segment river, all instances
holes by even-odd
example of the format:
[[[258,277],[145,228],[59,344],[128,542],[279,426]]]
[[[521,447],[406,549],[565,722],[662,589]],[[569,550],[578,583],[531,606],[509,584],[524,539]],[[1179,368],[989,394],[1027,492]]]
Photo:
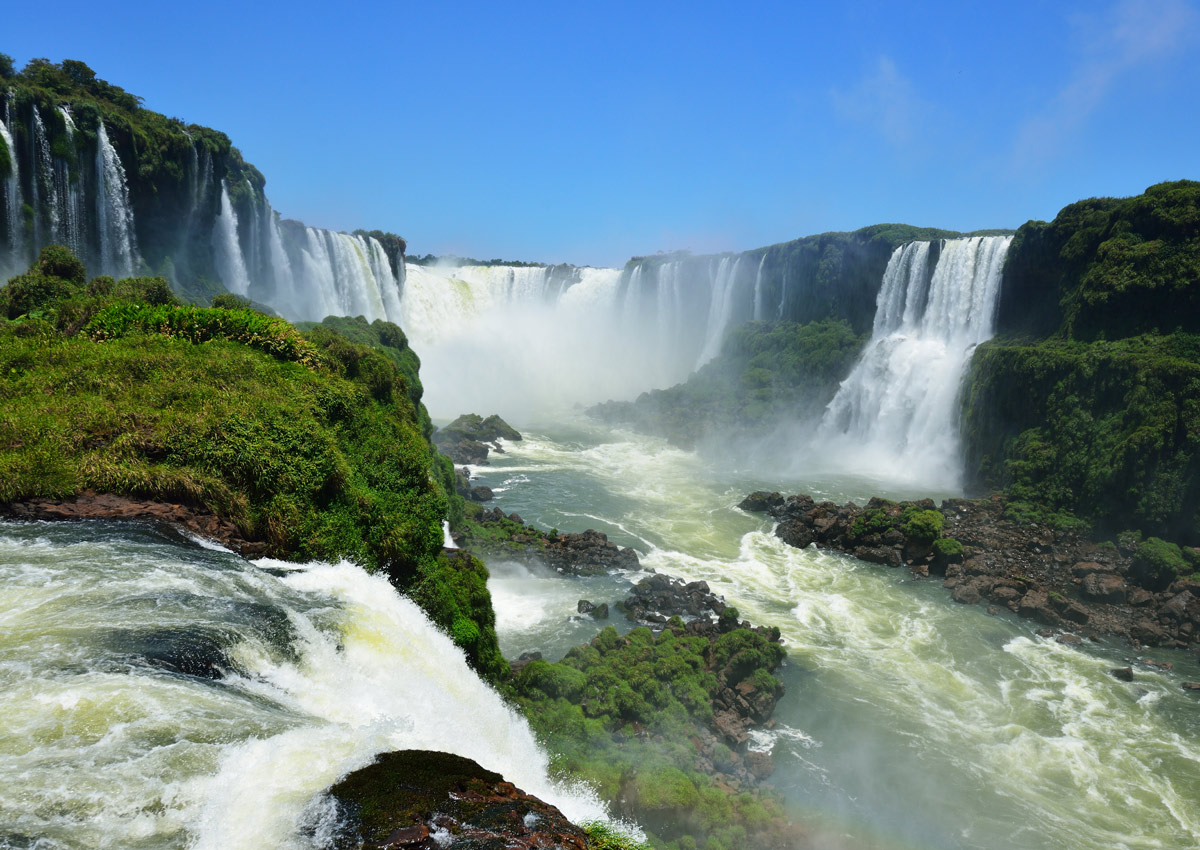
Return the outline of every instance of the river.
[[[873,494],[902,498],[917,495],[869,478],[754,472],[713,464],[652,438],[576,424],[561,424],[534,430],[476,472],[497,493],[494,504],[544,528],[603,530],[614,542],[638,548],[644,566],[691,580],[702,579],[753,622],[780,627],[790,656],[781,676],[789,690],[775,711],[780,726],[754,743],[773,752],[777,768],[772,780],[802,816],[850,847],[1064,850],[1200,847],[1200,701],[1179,686],[1200,676],[1195,655],[1156,649],[1153,658],[1174,663],[1173,673],[1135,664],[1135,682],[1120,682],[1107,672],[1136,658],[1133,649],[1113,641],[1070,646],[1036,635],[1037,625],[1008,613],[954,603],[938,581],[828,553],[790,548],[773,536],[770,520],[735,508],[749,490],[766,488],[861,504]],[[513,565],[494,565],[491,584],[505,656],[536,649],[555,660],[597,627],[574,613],[579,598],[611,603],[622,598],[637,574],[586,579],[555,576]]]

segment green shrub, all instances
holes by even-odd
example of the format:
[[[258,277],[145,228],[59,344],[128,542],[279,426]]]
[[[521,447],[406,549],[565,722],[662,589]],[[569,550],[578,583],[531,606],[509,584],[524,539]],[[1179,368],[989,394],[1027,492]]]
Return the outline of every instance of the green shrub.
[[[938,510],[913,510],[905,513],[901,529],[907,538],[930,543],[940,537],[944,523],[944,517]]]
[[[964,547],[957,539],[949,537],[942,537],[933,541],[932,550],[936,561],[941,564],[957,563],[963,559]]]

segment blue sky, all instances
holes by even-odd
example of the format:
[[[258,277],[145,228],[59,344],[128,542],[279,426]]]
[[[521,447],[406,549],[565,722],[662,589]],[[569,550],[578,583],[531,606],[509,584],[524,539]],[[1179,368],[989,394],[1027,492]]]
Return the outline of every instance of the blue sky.
[[[1131,195],[1162,179],[1200,178],[1200,7],[1195,0],[972,3],[447,3],[91,3],[23,3],[3,14],[0,48],[22,66],[31,57],[82,59],[103,78],[143,97],[148,108],[225,131],[267,178],[267,193],[282,215],[336,229],[379,228],[404,234],[412,251],[617,266],[632,255],[684,248],[699,251],[746,249],[815,233],[893,221],[962,230],[1018,226],[1027,219],[1049,219],[1066,203],[1095,195]]]

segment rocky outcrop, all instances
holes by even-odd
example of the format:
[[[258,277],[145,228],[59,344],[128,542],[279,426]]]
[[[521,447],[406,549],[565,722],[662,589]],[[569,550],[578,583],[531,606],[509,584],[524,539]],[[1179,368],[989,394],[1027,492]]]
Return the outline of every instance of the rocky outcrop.
[[[337,850],[478,850],[495,847],[516,850],[587,850],[587,837],[555,807],[528,794],[469,759],[444,753],[424,751],[402,751],[383,754],[370,766],[353,772],[329,789],[340,813],[338,833],[330,845]]]
[[[615,570],[637,570],[641,568],[636,551],[630,547],[622,548],[609,541],[604,533],[589,529],[579,533],[560,534],[555,531],[547,533],[527,524],[516,513],[506,514],[498,507],[490,510],[474,508],[479,511],[454,538],[456,544],[484,557],[502,558],[523,563],[542,563],[564,574],[579,575],[599,575]]]
[[[499,440],[521,441],[524,437],[496,414],[483,418],[475,414],[464,414],[433,434],[433,441],[439,451],[456,463],[479,465],[487,464],[489,450],[504,452]]]
[[[724,601],[711,592],[705,581],[685,582],[656,572],[637,583],[622,604],[628,619],[641,624],[655,626],[666,624],[671,617],[678,616],[686,621],[708,616],[710,612],[718,617],[727,609]]]
[[[267,551],[267,544],[263,541],[247,539],[243,531],[232,523],[201,508],[175,503],[146,500],[86,490],[66,499],[37,498],[5,505],[0,508],[6,515],[19,519],[42,520],[136,520],[158,524],[171,530],[188,532],[213,540],[245,557],[260,557]]]
[[[863,507],[814,501],[810,496],[759,492],[749,495],[739,507],[769,514],[779,522],[774,533],[786,543],[802,548],[812,545],[842,552],[866,561],[894,567],[905,565],[919,576],[939,576],[956,601],[969,604],[988,603],[1050,627],[1087,636],[1116,635],[1138,645],[1186,648],[1200,641],[1200,581],[1179,578],[1158,591],[1139,586],[1133,566],[1136,543],[1120,548],[1110,543],[1098,543],[1077,532],[1017,521],[1007,515],[1002,497],[974,500],[950,499],[937,506],[930,500],[897,503],[874,498]]]

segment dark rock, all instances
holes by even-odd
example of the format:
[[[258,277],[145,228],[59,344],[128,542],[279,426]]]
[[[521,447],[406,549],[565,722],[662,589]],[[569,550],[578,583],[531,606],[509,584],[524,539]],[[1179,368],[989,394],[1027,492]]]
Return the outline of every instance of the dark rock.
[[[901,565],[901,554],[894,547],[886,546],[871,547],[861,546],[853,550],[854,557],[867,562],[896,567]]]
[[[482,485],[478,485],[471,488],[469,493],[470,497],[473,501],[482,502],[489,501],[494,498],[494,494],[491,488]]]
[[[1193,691],[1200,691],[1200,682],[1182,682],[1181,685],[1183,689]]]
[[[806,548],[814,542],[815,536],[812,528],[799,519],[779,523],[774,532],[783,542],[796,548]]]
[[[1132,667],[1125,667],[1121,668],[1114,668],[1109,671],[1110,675],[1119,680],[1127,682],[1132,682],[1134,678],[1133,670]]]
[[[756,491],[747,496],[737,507],[748,512],[767,512],[782,506],[785,501],[779,492]]]
[[[1057,636],[1056,641],[1065,645],[1078,645],[1082,643],[1082,638],[1072,633],[1065,633]]]
[[[591,601],[580,599],[577,604],[577,613],[584,614],[590,614],[596,607]]]
[[[586,835],[566,819],[557,808],[527,794],[471,760],[448,754],[423,751],[403,751],[383,754],[371,765],[351,773],[328,791],[339,811],[339,833],[331,844],[336,847],[359,847],[369,850],[392,848],[410,850],[479,850],[492,847],[525,850],[554,847],[566,850],[587,850]]]

